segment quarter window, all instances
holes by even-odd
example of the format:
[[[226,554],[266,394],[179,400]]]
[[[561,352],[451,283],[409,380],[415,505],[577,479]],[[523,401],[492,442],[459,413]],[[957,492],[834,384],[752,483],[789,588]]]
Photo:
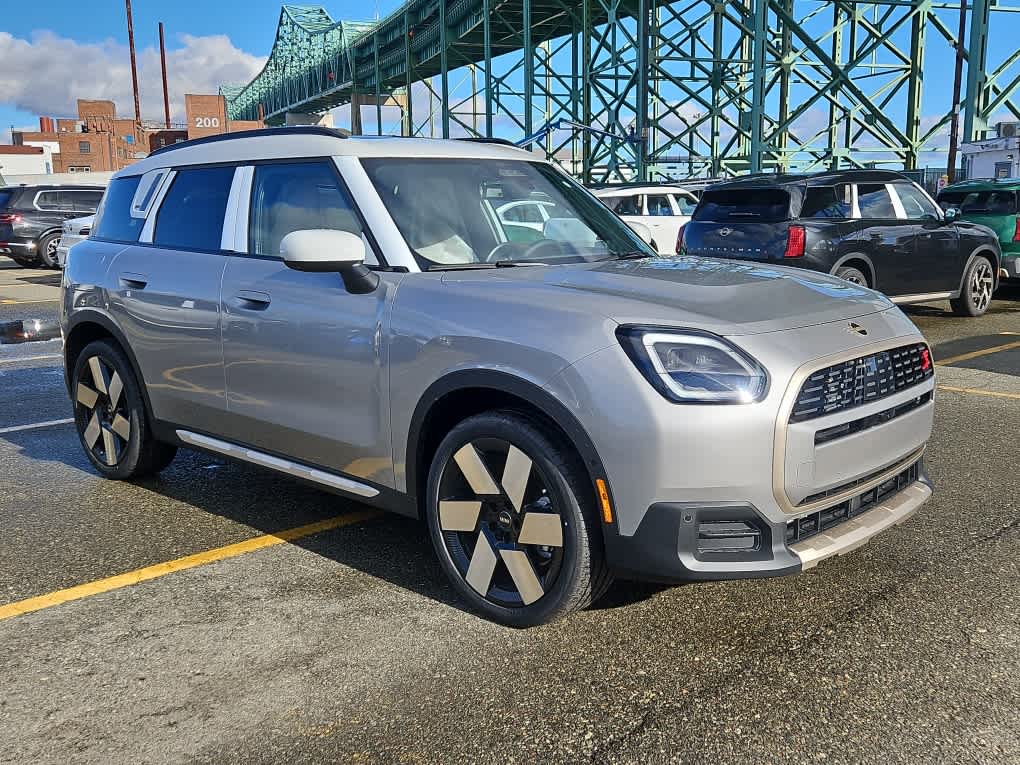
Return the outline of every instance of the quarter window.
[[[221,248],[221,244],[224,215],[234,174],[234,167],[187,168],[178,171],[158,213],[153,240],[156,245],[172,248],[217,251]]]
[[[884,184],[858,184],[858,205],[862,219],[896,219],[897,217],[889,192]]]
[[[280,244],[285,236],[294,231],[310,229],[332,229],[362,235],[362,228],[349,198],[340,185],[336,173],[330,165],[324,162],[260,165],[255,168],[250,219],[250,253],[258,255],[281,258]],[[370,250],[366,255],[366,263],[376,264],[374,257]]]
[[[120,177],[111,181],[99,207],[93,229],[93,237],[120,242],[136,242],[145,219],[131,217],[130,206],[142,176]]]
[[[940,216],[936,207],[928,198],[928,197],[911,184],[907,183],[895,183],[894,187],[908,219],[938,219]]]

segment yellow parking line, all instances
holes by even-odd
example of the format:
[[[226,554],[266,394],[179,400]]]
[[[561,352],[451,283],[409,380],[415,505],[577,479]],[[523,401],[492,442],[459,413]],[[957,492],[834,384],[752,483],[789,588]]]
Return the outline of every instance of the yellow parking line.
[[[20,300],[4,299],[0,300],[0,304],[8,305],[51,302],[58,302],[60,298],[55,298],[51,299],[25,300]]]
[[[944,385],[938,385],[939,390],[950,392],[963,393],[983,396],[1004,398],[1009,399],[1020,400],[1020,393],[1013,393],[1001,392],[972,388],[968,388]]]
[[[136,584],[172,573],[239,556],[244,554],[334,529],[379,517],[382,513],[372,510],[363,510],[271,534],[262,535],[236,543],[76,586],[0,606],[0,620],[6,619]]]
[[[1020,348],[1020,340],[985,349],[961,354],[944,359],[937,360],[937,365],[947,365],[980,357],[1016,348]]]

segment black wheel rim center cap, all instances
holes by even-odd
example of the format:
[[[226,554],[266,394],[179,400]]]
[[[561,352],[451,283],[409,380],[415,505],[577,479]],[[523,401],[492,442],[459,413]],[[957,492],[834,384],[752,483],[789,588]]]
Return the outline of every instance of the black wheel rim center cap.
[[[512,524],[512,517],[508,510],[502,509],[504,510],[499,511],[496,517],[497,524],[505,529],[509,529]]]

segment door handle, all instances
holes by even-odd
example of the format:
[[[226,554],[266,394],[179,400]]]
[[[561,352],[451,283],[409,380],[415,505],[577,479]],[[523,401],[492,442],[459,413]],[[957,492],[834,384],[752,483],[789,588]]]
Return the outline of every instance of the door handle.
[[[240,290],[235,295],[235,300],[239,307],[251,310],[263,310],[269,306],[271,302],[271,296],[267,293],[248,290]]]
[[[122,287],[130,289],[134,289],[143,290],[147,285],[148,277],[142,274],[125,272],[119,275],[119,281]]]

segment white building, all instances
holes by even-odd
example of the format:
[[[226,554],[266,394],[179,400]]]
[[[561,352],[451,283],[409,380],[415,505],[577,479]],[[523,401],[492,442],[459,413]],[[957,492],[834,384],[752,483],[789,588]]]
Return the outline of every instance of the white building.
[[[32,146],[0,145],[0,176],[8,177],[16,175],[43,175],[52,173],[53,165],[51,149],[45,146]]]
[[[964,167],[967,179],[986,178],[1007,178],[1020,177],[1020,122],[1001,122],[996,127],[997,136],[989,139],[961,144],[960,151],[963,157]]]

